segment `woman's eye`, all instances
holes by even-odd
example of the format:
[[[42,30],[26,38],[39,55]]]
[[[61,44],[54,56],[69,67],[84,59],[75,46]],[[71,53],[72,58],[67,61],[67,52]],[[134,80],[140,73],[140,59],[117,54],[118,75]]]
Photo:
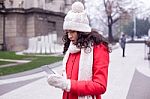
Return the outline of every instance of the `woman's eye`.
[[[67,35],[69,32],[69,31],[65,31]]]
[[[73,33],[76,31],[71,31]]]
[[[77,31],[75,31],[69,30],[71,31],[66,31],[67,35],[69,33],[73,33]]]

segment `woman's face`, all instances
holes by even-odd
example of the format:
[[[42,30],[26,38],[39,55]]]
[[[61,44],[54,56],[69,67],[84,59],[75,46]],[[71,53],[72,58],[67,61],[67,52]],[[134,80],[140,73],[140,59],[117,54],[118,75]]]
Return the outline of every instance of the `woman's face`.
[[[68,30],[66,31],[68,36],[68,37],[70,40],[70,42],[71,40],[73,44],[75,44],[77,40],[78,34],[77,36],[77,31]]]

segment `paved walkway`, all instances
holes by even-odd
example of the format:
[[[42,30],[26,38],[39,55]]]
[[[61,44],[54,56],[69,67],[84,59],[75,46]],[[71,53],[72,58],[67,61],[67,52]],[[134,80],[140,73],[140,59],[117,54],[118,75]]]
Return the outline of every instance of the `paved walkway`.
[[[145,56],[145,45],[143,44],[128,44],[126,48],[126,57],[120,57],[122,56],[122,52],[121,48],[119,48],[115,50],[111,53],[110,62],[109,70],[108,85],[107,92],[103,95],[103,99],[150,99],[150,96],[146,98],[147,97],[139,97],[141,96],[141,92],[145,92],[146,95],[150,93],[150,89],[146,90],[143,90],[141,87],[143,86],[134,86],[134,87],[138,87],[139,89],[134,88],[130,88],[133,86],[130,85],[134,84],[136,79],[134,79],[138,76],[134,74],[136,74],[136,73],[145,75],[145,77],[149,77],[149,81],[150,79],[150,69],[148,60],[144,60]],[[146,83],[144,82],[148,82],[147,81],[143,82],[145,83],[141,83],[141,85]],[[132,89],[132,93],[131,91]],[[131,93],[133,94],[130,94]]]
[[[18,60],[6,59],[0,59],[0,61],[2,61],[13,62],[13,63],[2,65],[0,65],[0,68],[5,67],[7,67],[17,65],[27,63],[31,61],[29,60]]]
[[[126,51],[126,57],[122,58],[122,52],[121,48],[118,48],[114,50],[113,51],[110,55],[109,75],[108,78],[108,85],[106,93],[102,95],[103,99],[150,99],[149,92],[150,94],[150,90],[149,86],[138,86],[141,85],[149,85],[145,82],[149,83],[150,79],[150,71],[149,62],[148,60],[144,60],[145,56],[144,51],[145,53],[145,48],[144,44],[127,44]],[[46,79],[47,71],[43,71],[44,69],[48,67],[43,67],[27,73],[22,74],[18,74],[11,76],[4,77],[0,77],[0,99],[61,99],[62,91],[62,90],[57,89],[48,85]],[[59,74],[62,67],[61,62],[60,64],[48,66],[53,69],[56,70]],[[141,79],[137,78],[141,77]],[[142,80],[142,82],[139,81]]]

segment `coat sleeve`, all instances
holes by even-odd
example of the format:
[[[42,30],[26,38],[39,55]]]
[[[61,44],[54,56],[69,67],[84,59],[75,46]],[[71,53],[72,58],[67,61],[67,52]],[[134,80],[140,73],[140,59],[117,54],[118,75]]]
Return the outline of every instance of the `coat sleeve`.
[[[93,73],[92,80],[90,81],[81,81],[71,80],[71,88],[70,92],[79,95],[77,96],[93,95],[98,95],[102,94],[106,91],[107,81],[108,72],[109,58],[109,52],[108,52],[106,47],[103,45],[102,44],[94,46],[94,55],[93,59],[94,57],[93,64]]]

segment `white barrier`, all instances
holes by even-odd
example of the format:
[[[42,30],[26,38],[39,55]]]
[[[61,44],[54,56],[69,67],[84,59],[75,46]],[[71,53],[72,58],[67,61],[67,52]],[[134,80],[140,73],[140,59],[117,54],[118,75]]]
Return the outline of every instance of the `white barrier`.
[[[45,53],[50,53],[50,45],[48,36],[45,36]]]
[[[41,36],[39,36],[37,40],[37,48],[35,53],[41,53],[41,49],[42,48],[41,44],[42,46],[41,41]]]
[[[27,45],[29,45],[27,50],[23,51],[23,53],[27,53],[27,54],[31,53],[35,54],[33,53],[37,54],[36,53],[40,54],[55,53],[62,53],[63,49],[63,46],[59,44],[57,44],[57,34],[55,33],[51,33],[53,34],[49,34],[45,36],[43,36],[33,37],[29,39],[29,44]]]

